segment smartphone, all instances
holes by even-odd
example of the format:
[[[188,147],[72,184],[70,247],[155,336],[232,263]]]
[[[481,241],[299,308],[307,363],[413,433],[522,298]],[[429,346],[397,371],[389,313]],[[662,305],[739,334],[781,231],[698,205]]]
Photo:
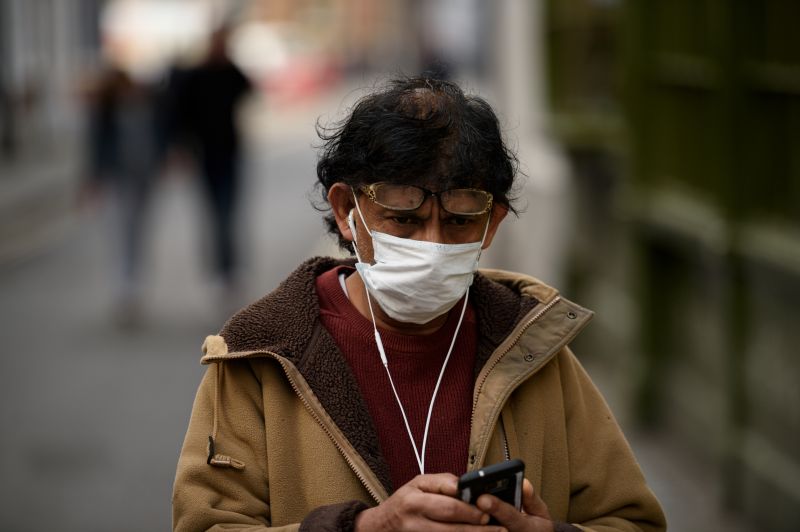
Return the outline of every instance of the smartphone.
[[[460,477],[458,485],[458,498],[474,505],[481,494],[489,493],[514,506],[517,510],[521,510],[522,502],[522,487],[524,475],[524,461],[517,459],[513,459],[491,465],[465,474]],[[497,524],[493,519],[490,523]]]

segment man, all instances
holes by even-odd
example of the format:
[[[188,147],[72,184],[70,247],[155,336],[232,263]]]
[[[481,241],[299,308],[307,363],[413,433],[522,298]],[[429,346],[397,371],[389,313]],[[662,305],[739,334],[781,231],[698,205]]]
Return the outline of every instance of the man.
[[[196,160],[203,193],[211,215],[215,273],[229,297],[235,296],[237,281],[238,255],[235,235],[236,217],[241,177],[241,136],[236,118],[237,112],[252,89],[251,81],[233,61],[228,53],[229,27],[222,27],[211,33],[207,52],[200,63],[183,72],[173,72],[171,84],[171,132],[179,143],[185,143]]]
[[[178,467],[173,497],[175,530],[235,529],[328,530],[480,530],[484,531],[619,530],[665,530],[664,517],[611,413],[567,345],[590,318],[590,312],[560,297],[557,291],[527,276],[498,271],[476,271],[481,250],[487,248],[511,206],[510,192],[515,175],[515,158],[504,145],[494,112],[482,99],[465,96],[455,84],[429,79],[404,79],[360,100],[341,127],[321,132],[325,145],[316,171],[332,213],[325,220],[342,245],[354,251],[358,261],[315,258],[303,264],[273,292],[230,319],[219,335],[206,338],[203,361],[211,366],[200,387]],[[486,494],[473,506],[456,499],[458,475],[510,458],[521,458],[526,465],[522,512]],[[503,526],[488,525],[491,516]]]

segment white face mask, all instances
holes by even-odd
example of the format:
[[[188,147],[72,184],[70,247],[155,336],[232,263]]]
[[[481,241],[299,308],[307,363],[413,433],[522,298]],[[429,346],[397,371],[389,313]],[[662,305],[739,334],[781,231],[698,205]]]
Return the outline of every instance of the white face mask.
[[[356,254],[359,262],[355,265],[369,292],[388,316],[397,321],[424,324],[449,311],[465,293],[472,282],[488,227],[488,221],[481,241],[463,244],[445,244],[401,238],[375,231],[370,231],[356,202],[360,218],[372,239],[375,264],[364,263],[361,259],[356,245]],[[351,210],[348,222],[355,239],[356,233]]]

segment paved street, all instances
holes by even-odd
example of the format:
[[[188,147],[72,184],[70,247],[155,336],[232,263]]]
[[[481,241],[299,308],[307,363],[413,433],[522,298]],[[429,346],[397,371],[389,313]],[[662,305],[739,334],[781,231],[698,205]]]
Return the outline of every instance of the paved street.
[[[152,233],[148,245],[146,314],[140,329],[126,330],[115,327],[111,314],[113,257],[109,249],[108,219],[101,213],[76,213],[64,235],[34,256],[0,269],[0,334],[3,350],[3,367],[0,373],[0,531],[152,531],[170,528],[170,495],[175,465],[196,387],[204,369],[198,363],[203,336],[219,329],[224,315],[206,269],[204,211],[190,180],[173,175],[160,184],[151,217]],[[304,258],[333,249],[332,243],[322,237],[321,219],[310,204],[314,174],[314,118],[321,112],[339,108],[340,95],[298,115],[261,112],[250,126],[251,134],[243,208],[243,227],[247,265],[242,293],[254,298],[268,291]],[[652,438],[636,437],[632,440],[652,483],[676,523],[674,530],[694,531],[732,530],[715,514],[716,497],[699,478],[685,474],[683,456]]]

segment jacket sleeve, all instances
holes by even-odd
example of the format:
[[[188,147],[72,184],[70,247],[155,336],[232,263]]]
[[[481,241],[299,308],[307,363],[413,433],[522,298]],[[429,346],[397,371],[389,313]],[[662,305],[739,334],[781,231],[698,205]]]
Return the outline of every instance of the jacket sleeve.
[[[178,531],[227,530],[285,532],[301,530],[301,523],[271,528],[269,482],[266,460],[267,455],[261,386],[247,361],[231,361],[211,365],[207,371],[199,387],[194,403],[190,421],[179,459],[173,490],[173,530]],[[351,530],[356,513],[362,509],[363,503],[346,503],[318,509],[310,513],[308,520],[319,530]],[[308,529],[308,522],[303,528]]]
[[[226,530],[267,530],[270,520],[270,512],[265,461],[257,458],[266,454],[262,403],[257,381],[246,363],[225,363],[212,364],[206,372],[196,395],[189,425],[179,459],[173,490],[173,529],[177,531],[195,531],[222,528]],[[209,464],[210,451],[220,457],[230,458],[230,466]],[[211,435],[214,436],[214,450],[209,448]],[[224,406],[224,414],[215,410]]]
[[[565,349],[559,359],[566,410],[566,416],[570,470],[570,500],[568,520],[580,529],[595,531],[631,531],[654,532],[666,530],[666,521],[659,503],[647,484],[631,449],[605,401],[579,362],[569,350]]]

